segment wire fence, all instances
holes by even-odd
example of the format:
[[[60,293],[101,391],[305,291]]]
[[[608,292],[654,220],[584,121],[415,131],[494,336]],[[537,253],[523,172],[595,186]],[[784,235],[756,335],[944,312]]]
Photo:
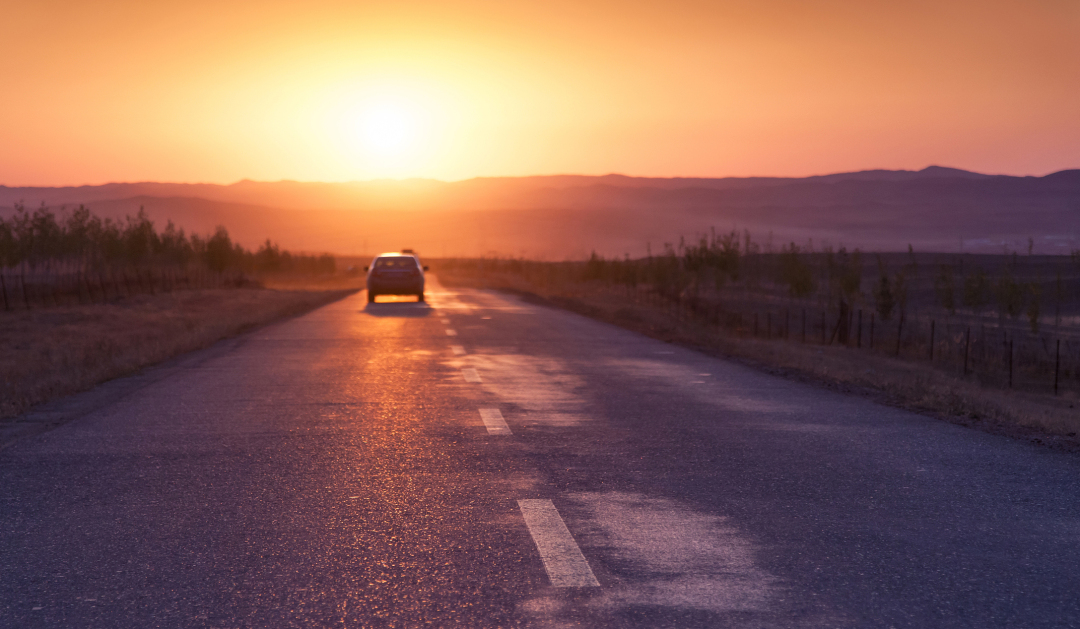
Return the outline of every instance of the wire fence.
[[[1033,334],[1028,326],[972,314],[960,314],[947,317],[907,314],[882,321],[874,310],[855,308],[844,310],[799,303],[779,304],[735,298],[725,299],[722,294],[690,295],[671,294],[648,284],[626,288],[632,300],[670,309],[673,316],[695,320],[745,338],[771,339],[806,344],[843,346],[859,351],[914,361],[923,361],[990,386],[1059,395],[1068,391],[1080,394],[1080,335],[1075,329],[1061,329]]]

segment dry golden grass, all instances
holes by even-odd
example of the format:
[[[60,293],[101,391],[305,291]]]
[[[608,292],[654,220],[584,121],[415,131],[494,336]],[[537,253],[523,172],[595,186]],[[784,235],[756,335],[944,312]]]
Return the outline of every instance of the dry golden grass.
[[[881,402],[986,430],[1073,450],[1080,449],[1080,401],[1072,394],[1060,397],[1004,391],[981,386],[975,381],[925,362],[898,359],[852,348],[740,337],[696,321],[678,317],[665,308],[638,301],[619,288],[580,284],[557,286],[528,284],[520,276],[502,275],[471,276],[443,271],[439,276],[444,285],[491,288],[516,292],[528,299],[536,299],[657,338],[737,360],[772,373],[876,399]]]
[[[0,417],[11,417],[49,399],[79,391],[180,354],[207,346],[219,340],[285,317],[301,313],[344,296],[350,291],[338,290],[209,289],[134,296],[108,304],[72,306],[0,314]]]
[[[317,290],[346,290],[355,291],[365,288],[365,274],[340,272],[332,275],[289,274],[283,273],[268,274],[258,278],[259,283],[266,288],[276,290],[304,290],[308,291]]]

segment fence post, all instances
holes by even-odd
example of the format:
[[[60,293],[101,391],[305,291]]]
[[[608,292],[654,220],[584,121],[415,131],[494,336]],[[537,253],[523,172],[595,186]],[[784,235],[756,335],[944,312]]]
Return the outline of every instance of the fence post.
[[[25,271],[20,277],[20,286],[25,308],[29,311],[30,306],[27,294],[25,280]]]
[[[929,360],[933,363],[934,355],[935,326],[935,320],[931,319],[930,336]]]
[[[875,319],[875,313],[873,311],[871,315],[869,335],[869,349],[872,350],[874,346],[874,341]]]
[[[766,339],[771,339],[771,312],[766,313]]]
[[[785,314],[784,337],[786,340],[790,340],[790,313],[789,309],[785,308]]]
[[[858,308],[857,329],[857,349],[861,349],[862,343],[861,335],[862,323],[862,310]]]
[[[1054,395],[1057,396],[1059,391],[1059,383],[1060,361],[1060,339],[1057,339],[1056,344],[1055,364],[1054,387]]]
[[[758,313],[756,312],[754,314],[753,337],[754,335],[755,339],[758,335]]]
[[[802,339],[802,343],[806,344],[806,310],[804,307],[802,310],[802,333],[801,335]]]
[[[10,311],[6,287],[6,283],[4,280],[4,275],[0,272],[0,287],[2,289],[5,311]]]
[[[822,342],[823,346],[827,342],[826,335],[826,313],[824,309],[822,310],[821,325],[822,333],[821,331],[822,338]]]

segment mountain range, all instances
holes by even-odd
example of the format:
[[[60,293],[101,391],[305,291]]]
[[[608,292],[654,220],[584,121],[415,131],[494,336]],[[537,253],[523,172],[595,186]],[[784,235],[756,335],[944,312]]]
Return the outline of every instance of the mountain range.
[[[1066,254],[1080,248],[1080,170],[1067,170],[1040,177],[989,175],[935,166],[921,170],[874,170],[799,178],[648,178],[617,175],[593,176],[568,175],[471,179],[462,181],[404,180],[339,183],[242,181],[229,185],[143,182],[71,187],[0,187],[0,215],[8,214],[18,202],[31,209],[43,204],[56,210],[85,204],[99,215],[118,218],[144,209],[159,225],[168,220],[189,231],[208,232],[223,224],[237,241],[251,247],[269,238],[287,249],[353,255],[410,247],[430,256],[510,255],[544,259],[582,258],[594,250],[606,256],[641,255],[685,238],[691,241],[713,230],[748,232],[764,247],[778,249],[784,243],[886,251],[913,248],[929,251],[993,253],[1028,249],[1029,240],[1037,253]]]

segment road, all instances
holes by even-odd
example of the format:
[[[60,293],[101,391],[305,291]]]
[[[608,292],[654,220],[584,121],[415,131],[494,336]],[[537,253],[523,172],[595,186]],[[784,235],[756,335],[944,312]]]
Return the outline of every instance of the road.
[[[572,314],[489,292],[444,290],[436,284],[428,303],[367,303],[363,293],[53,405],[52,412],[78,415],[57,429],[17,441],[0,452],[0,627],[1059,627],[1080,626],[1080,458],[774,377]]]

